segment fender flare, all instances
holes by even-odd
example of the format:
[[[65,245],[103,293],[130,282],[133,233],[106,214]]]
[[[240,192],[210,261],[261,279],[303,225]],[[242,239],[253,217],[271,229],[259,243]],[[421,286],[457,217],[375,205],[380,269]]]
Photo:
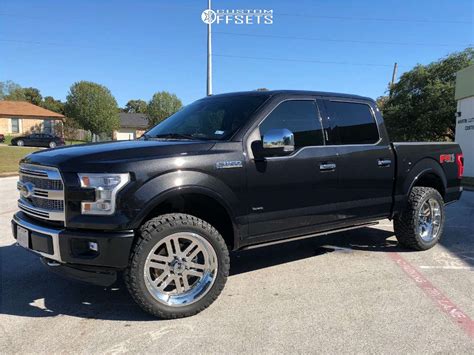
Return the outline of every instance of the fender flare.
[[[183,170],[168,173],[158,176],[148,181],[139,188],[134,194],[134,204],[143,206],[133,220],[131,224],[133,229],[138,228],[143,222],[146,217],[158,206],[167,199],[184,194],[198,194],[213,199],[223,207],[232,221],[234,234],[234,243],[239,241],[240,231],[235,212],[238,210],[239,202],[237,197],[230,187],[220,180],[213,176],[199,171],[189,171]]]

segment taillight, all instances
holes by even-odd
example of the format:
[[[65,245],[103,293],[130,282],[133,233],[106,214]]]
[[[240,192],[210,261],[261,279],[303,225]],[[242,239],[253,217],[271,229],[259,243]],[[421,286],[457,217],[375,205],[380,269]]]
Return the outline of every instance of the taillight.
[[[463,175],[464,171],[464,161],[463,154],[456,154],[456,162],[458,169],[458,176],[457,174],[458,179],[461,179]]]

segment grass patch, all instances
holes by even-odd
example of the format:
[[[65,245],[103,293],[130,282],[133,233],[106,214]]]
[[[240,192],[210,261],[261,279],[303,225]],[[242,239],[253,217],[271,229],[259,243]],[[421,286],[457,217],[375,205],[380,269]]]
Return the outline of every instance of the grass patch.
[[[14,137],[10,135],[6,135],[5,138],[4,144],[10,145],[11,143],[12,138],[14,138]]]
[[[4,147],[0,147],[0,173],[13,173],[18,172],[19,161],[27,155],[31,153],[39,150],[39,148],[12,147],[8,147],[2,146]]]

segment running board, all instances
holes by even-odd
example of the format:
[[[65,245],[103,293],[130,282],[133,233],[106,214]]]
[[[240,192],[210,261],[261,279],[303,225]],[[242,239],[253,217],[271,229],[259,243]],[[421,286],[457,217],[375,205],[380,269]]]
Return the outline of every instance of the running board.
[[[302,236],[283,239],[277,240],[275,241],[265,242],[253,245],[245,246],[239,250],[247,250],[274,245],[295,241],[301,240],[309,238],[337,233],[361,228],[380,224],[378,221],[373,222],[341,228],[338,229],[325,231],[307,235]]]

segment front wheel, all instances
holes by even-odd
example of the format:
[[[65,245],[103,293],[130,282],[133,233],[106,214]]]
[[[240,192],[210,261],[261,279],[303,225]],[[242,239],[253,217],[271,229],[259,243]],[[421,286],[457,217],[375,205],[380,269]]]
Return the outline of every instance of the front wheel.
[[[442,235],[444,227],[445,216],[444,209],[444,200],[437,190],[429,187],[414,187],[411,192],[405,209],[398,218],[394,219],[394,229],[396,237],[400,244],[406,247],[417,250],[426,250],[431,248],[438,242]]]
[[[229,271],[230,260],[228,251],[225,241],[216,229],[206,222],[196,217],[185,214],[173,213],[154,218],[145,223],[140,230],[140,234],[132,252],[130,264],[124,275],[127,287],[134,300],[146,311],[157,317],[168,319],[190,316],[198,313],[209,306],[218,297],[225,285]]]
[[[49,148],[53,148],[52,149],[56,147],[57,146],[56,142],[52,141],[49,143]]]
[[[16,143],[17,146],[24,146],[24,141],[22,140],[18,140]]]

